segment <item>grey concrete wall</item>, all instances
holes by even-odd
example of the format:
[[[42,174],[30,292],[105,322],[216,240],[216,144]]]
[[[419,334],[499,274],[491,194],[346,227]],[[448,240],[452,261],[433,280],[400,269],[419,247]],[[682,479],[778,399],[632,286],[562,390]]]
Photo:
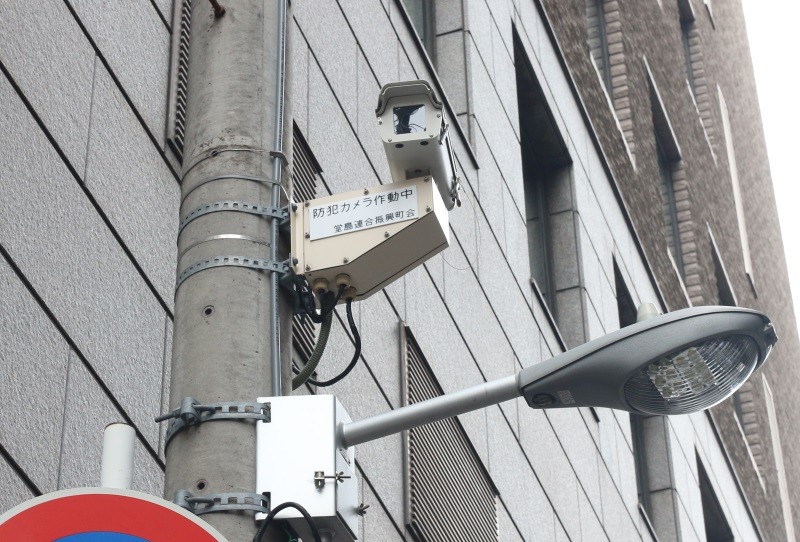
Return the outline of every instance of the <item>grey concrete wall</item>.
[[[612,111],[589,60],[582,0],[543,3],[548,16],[533,0],[449,0],[436,2],[438,69],[427,60],[396,0],[295,1],[292,6],[293,117],[323,169],[321,193],[335,193],[391,181],[375,125],[374,109],[381,84],[397,80],[436,80],[453,116],[452,137],[464,184],[464,206],[451,213],[451,248],[354,308],[362,337],[364,362],[332,389],[355,420],[402,404],[400,326],[408,324],[445,392],[505,375],[619,327],[613,264],[617,264],[634,302],[655,301],[665,310],[689,304],[683,287],[671,269],[661,231],[658,198],[653,146],[644,129],[647,86],[637,47],[631,9],[619,3],[628,74],[638,169],[634,169]],[[0,95],[5,143],[0,151],[0,359],[0,482],[0,511],[35,494],[98,482],[102,427],[119,418],[137,426],[137,488],[159,495],[163,484],[163,435],[151,418],[171,406],[166,404],[179,195],[178,178],[164,144],[170,29],[170,1],[112,3],[99,10],[93,3],[66,0],[12,1],[0,21]],[[500,540],[652,540],[639,508],[628,414],[607,410],[530,411],[521,400],[461,416],[461,423],[499,492]],[[556,261],[559,310],[551,316],[530,282],[512,35],[515,28],[573,162],[569,189],[563,192],[558,214],[560,254]],[[705,540],[695,453],[703,461],[739,540],[758,539],[739,490],[742,474],[731,472],[714,424],[707,414],[671,419],[649,436],[666,454],[658,474],[661,511],[654,520],[661,540]],[[399,435],[359,446],[356,455],[362,500],[372,505],[359,530],[363,540],[405,540],[404,474]],[[691,179],[713,169],[701,122],[682,110],[673,115]],[[321,379],[337,374],[351,357],[353,344],[339,317],[320,370]],[[652,2],[654,26],[673,8]],[[753,227],[751,235],[770,235],[775,224]],[[648,59],[659,77],[661,65],[648,46]]]
[[[135,488],[160,495],[163,484],[162,436],[151,418],[161,412],[169,352],[179,185],[163,149],[169,30],[162,12],[149,2],[107,4],[102,9],[90,2],[42,1],[6,3],[0,29],[0,89],[4,145],[0,158],[0,277],[2,303],[0,393],[4,412],[0,426],[0,454],[3,458],[3,511],[33,494],[99,483],[103,427],[114,420],[128,421],[137,427]]]

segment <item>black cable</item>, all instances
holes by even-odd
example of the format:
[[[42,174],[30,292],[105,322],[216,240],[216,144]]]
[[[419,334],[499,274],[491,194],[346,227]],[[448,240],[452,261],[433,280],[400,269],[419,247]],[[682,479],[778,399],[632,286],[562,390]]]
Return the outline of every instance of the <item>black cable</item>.
[[[306,509],[299,504],[294,502],[286,502],[277,506],[270,511],[253,538],[253,542],[260,542],[266,532],[267,528],[274,518],[276,514],[286,508],[294,508],[300,512],[303,516],[308,524],[315,542],[321,542],[320,534],[316,524]]]
[[[340,300],[346,287],[344,284],[339,285],[335,298],[331,301],[331,292],[320,292],[320,311],[317,312],[314,301],[314,294],[306,280],[305,285],[300,284],[298,293],[304,310],[314,323],[322,323],[327,315],[332,312]]]
[[[352,298],[348,298],[346,305],[347,318],[349,326],[354,338],[355,347],[355,351],[352,359],[346,368],[338,375],[326,381],[317,381],[312,378],[308,378],[305,382],[320,387],[328,387],[340,381],[348,375],[353,369],[359,360],[361,352],[361,339],[354,320],[351,307],[352,303]],[[293,365],[293,370],[297,369]]]

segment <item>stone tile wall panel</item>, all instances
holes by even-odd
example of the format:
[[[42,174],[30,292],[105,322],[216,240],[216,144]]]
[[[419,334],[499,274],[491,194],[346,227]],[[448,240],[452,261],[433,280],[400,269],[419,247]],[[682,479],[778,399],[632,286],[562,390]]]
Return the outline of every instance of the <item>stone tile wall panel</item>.
[[[161,298],[169,307],[173,307],[176,261],[176,243],[179,218],[180,189],[177,181],[153,145],[102,64],[98,64],[93,95],[90,137],[84,182],[153,284]]]
[[[0,444],[39,489],[46,492],[57,489],[62,424],[64,413],[64,398],[69,346],[16,275],[6,260],[0,257],[0,307],[2,335],[0,342],[0,396],[2,400],[0,411]]]
[[[101,9],[91,0],[68,0],[80,21],[116,76],[158,144],[163,148],[169,66],[170,44],[169,32],[151,3],[147,0],[108,4]]]
[[[5,489],[0,495],[0,515],[23,502],[29,500],[35,496],[22,480],[16,471],[4,458],[0,458],[0,486]]]
[[[39,2],[13,0],[4,5],[3,15],[0,19],[0,61],[9,72],[77,172],[83,175],[89,126],[89,117],[94,70],[95,54],[78,25],[62,1],[50,0]]]
[[[151,421],[160,404],[163,345],[163,311],[95,210],[5,80],[0,80],[0,94],[10,115],[12,135],[2,154],[5,167],[2,179],[4,196],[0,202],[0,242],[69,335],[152,444],[157,445],[157,429]],[[28,211],[49,200],[52,194],[59,194],[59,205],[50,205],[46,218]]]

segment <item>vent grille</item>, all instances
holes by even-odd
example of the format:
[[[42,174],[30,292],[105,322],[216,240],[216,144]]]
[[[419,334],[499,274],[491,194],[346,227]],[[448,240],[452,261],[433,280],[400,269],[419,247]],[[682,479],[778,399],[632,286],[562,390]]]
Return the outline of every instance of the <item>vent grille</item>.
[[[173,24],[173,34],[171,68],[171,79],[169,95],[169,108],[167,141],[179,160],[182,160],[185,139],[188,75],[189,47],[192,9],[190,0],[179,0],[174,3]]]
[[[293,141],[292,158],[293,162],[292,177],[293,201],[298,203],[316,198],[318,177],[321,170],[308,145],[295,124],[293,134]],[[310,319],[295,315],[292,324],[292,338],[295,351],[303,364],[307,362],[313,352],[316,342],[316,328]]]
[[[300,202],[315,199],[317,196],[318,177],[322,170],[312,153],[308,144],[296,124],[293,131],[292,174],[293,201]]]
[[[421,542],[451,541],[460,536],[455,533],[470,532],[470,540],[496,542],[499,538],[497,493],[487,473],[459,422],[453,418],[409,430],[406,436],[406,465],[408,476],[406,500],[408,527],[415,539]],[[412,404],[442,395],[442,390],[407,327],[404,331],[406,348],[405,373],[405,404]]]

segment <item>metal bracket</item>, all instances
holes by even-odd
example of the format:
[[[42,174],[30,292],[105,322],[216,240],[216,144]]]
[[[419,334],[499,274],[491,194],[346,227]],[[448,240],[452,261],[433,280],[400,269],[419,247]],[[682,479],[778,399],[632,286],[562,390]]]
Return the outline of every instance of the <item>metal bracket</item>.
[[[290,272],[290,264],[289,260],[278,262],[267,259],[247,257],[243,256],[232,255],[230,256],[218,256],[193,264],[181,272],[176,281],[175,291],[177,296],[177,291],[181,284],[191,276],[199,272],[212,268],[226,266],[244,267],[250,269],[274,272],[284,274]]]
[[[316,489],[321,489],[324,487],[326,479],[331,479],[338,483],[342,483],[344,479],[348,479],[352,477],[346,474],[345,476],[343,471],[336,472],[332,475],[325,475],[324,471],[315,471],[314,476],[314,481]]]
[[[243,511],[248,510],[266,514],[270,512],[270,506],[269,498],[259,493],[231,493],[211,494],[202,496],[195,496],[187,490],[177,490],[173,499],[173,503],[197,515],[214,512],[229,511]]]
[[[289,215],[288,207],[279,208],[232,200],[224,200],[205,204],[195,209],[186,215],[181,221],[179,227],[179,233],[192,221],[197,218],[212,213],[226,211],[242,212],[259,216],[277,218],[282,220],[288,219]]]
[[[199,401],[191,397],[183,397],[180,407],[155,418],[155,422],[162,422],[171,419],[166,435],[165,448],[173,436],[183,428],[209,421],[237,419],[251,419],[267,422],[271,421],[269,403],[249,402],[233,402],[211,403],[207,405],[201,405]]]
[[[288,159],[284,153],[280,151],[271,150],[269,153],[270,157],[280,159],[284,167],[288,167],[289,165]]]

